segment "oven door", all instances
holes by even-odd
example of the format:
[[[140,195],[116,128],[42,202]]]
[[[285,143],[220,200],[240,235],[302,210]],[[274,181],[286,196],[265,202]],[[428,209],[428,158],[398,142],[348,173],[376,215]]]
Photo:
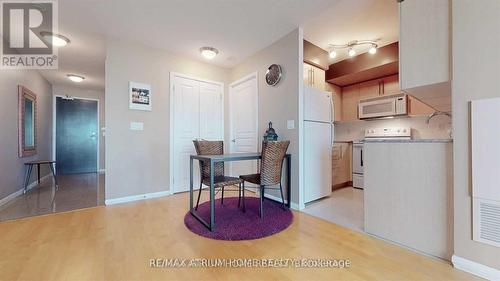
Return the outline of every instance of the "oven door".
[[[392,98],[384,99],[379,100],[369,101],[359,103],[358,107],[358,111],[359,119],[373,118],[380,117],[392,116],[396,115],[396,99]]]

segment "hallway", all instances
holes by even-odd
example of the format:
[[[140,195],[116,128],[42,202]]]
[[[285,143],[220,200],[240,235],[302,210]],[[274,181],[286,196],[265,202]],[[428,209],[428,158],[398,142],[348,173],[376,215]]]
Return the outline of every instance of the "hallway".
[[[0,207],[0,221],[4,221],[28,217],[74,210],[99,206],[104,204],[104,174],[94,173],[84,174],[58,175],[59,189],[54,195],[54,188],[53,179],[50,177],[42,181],[41,185],[30,190],[25,194],[14,199],[5,205]]]

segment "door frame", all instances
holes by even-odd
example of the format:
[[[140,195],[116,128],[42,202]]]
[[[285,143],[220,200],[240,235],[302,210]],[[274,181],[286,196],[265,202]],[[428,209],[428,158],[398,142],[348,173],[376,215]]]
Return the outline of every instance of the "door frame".
[[[53,94],[53,104],[52,127],[52,160],[57,161],[56,156],[56,145],[57,140],[56,135],[57,119],[57,111],[56,102],[58,97],[63,98],[76,99],[83,100],[96,101],[97,103],[97,157],[97,161],[96,165],[97,169],[96,173],[100,173],[100,137],[101,131],[100,114],[99,109],[100,111],[100,106],[99,99],[92,98],[88,98],[64,95],[59,95]],[[57,171],[57,162],[55,168],[56,173]]]
[[[256,108],[256,113],[257,111],[255,122],[256,134],[256,138],[255,140],[257,149],[259,149],[259,86],[258,71],[255,71],[229,84],[228,92],[229,92],[228,98],[229,116],[229,136],[228,141],[229,145],[228,148],[231,153],[233,146],[232,140],[234,135],[233,128],[233,115],[234,115],[232,106],[231,101],[232,92],[232,88],[253,78],[255,78],[256,90],[256,94],[254,100]],[[232,172],[232,165],[228,165],[230,173]]]
[[[170,72],[169,75],[169,120],[169,172],[169,176],[170,194],[176,193],[174,182],[174,138],[175,140],[174,131],[174,117],[175,115],[173,103],[174,101],[174,84],[173,82],[176,77],[193,80],[206,83],[213,84],[220,86],[222,91],[222,97],[221,101],[222,105],[222,137],[224,140],[225,134],[225,92],[224,83],[216,81],[205,79],[190,75],[176,72]]]

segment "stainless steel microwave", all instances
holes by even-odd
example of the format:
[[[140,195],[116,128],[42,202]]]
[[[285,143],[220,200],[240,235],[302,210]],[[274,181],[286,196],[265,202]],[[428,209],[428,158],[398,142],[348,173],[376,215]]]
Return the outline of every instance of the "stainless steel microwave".
[[[398,95],[393,95],[360,100],[358,106],[358,115],[359,119],[364,119],[386,117],[408,115],[408,98],[406,94],[396,94]]]

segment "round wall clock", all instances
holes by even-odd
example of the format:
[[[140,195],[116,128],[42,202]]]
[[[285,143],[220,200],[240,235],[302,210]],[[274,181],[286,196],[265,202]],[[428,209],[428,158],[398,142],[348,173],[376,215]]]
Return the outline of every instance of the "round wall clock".
[[[266,78],[266,83],[271,86],[274,86],[278,84],[281,79],[282,75],[282,70],[281,66],[276,64],[272,64],[267,70],[265,78]]]

